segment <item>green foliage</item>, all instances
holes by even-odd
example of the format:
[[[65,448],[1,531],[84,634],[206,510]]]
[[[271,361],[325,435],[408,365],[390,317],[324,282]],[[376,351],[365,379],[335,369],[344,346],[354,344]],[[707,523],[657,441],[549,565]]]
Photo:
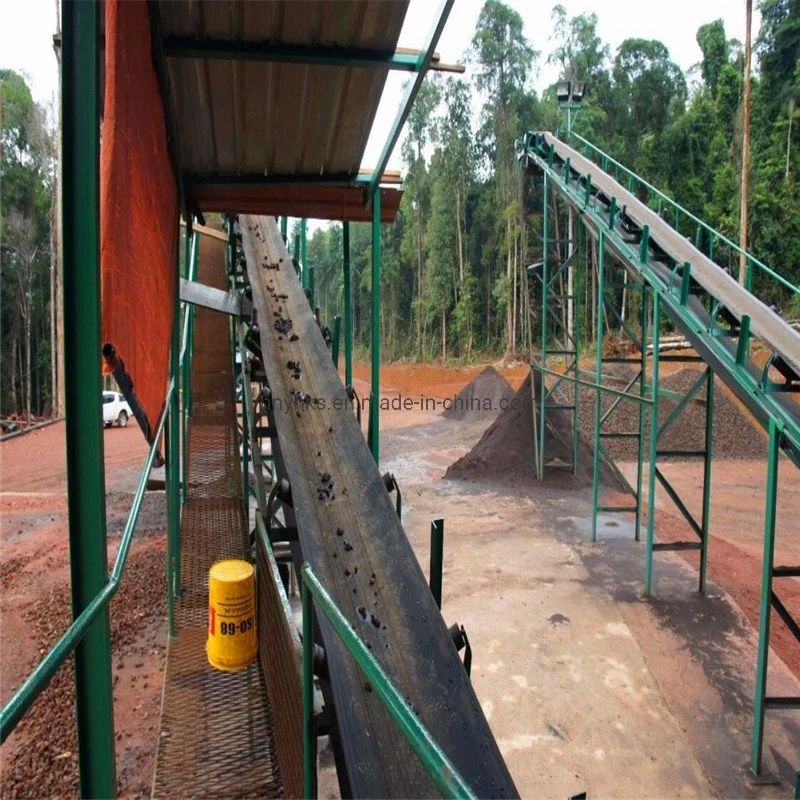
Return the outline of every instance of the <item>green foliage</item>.
[[[11,70],[3,69],[0,73],[0,179],[2,183],[2,212],[0,219],[0,355],[2,390],[0,397],[0,412],[7,414],[24,412],[40,414],[52,395],[50,364],[50,307],[49,284],[51,207],[54,176],[54,156],[51,133],[47,127],[45,110],[34,102],[24,77]]]

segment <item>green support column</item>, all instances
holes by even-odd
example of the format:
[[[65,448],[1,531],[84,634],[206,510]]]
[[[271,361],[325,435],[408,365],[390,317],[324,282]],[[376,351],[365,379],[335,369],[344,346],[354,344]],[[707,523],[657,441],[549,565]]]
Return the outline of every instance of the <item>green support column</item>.
[[[658,429],[659,389],[659,350],[660,328],[660,296],[654,292],[652,304],[653,308],[652,327],[653,352],[652,359],[651,404],[648,481],[648,509],[645,566],[645,595],[650,597],[652,586],[653,556],[655,516],[656,469]],[[643,340],[643,347],[646,353],[647,343]]]
[[[371,287],[372,312],[371,327],[371,392],[369,418],[368,442],[375,461],[379,463],[380,444],[379,439],[380,368],[380,304],[381,300],[380,239],[380,189],[373,196],[372,212]]]
[[[635,540],[640,542],[641,530],[644,446],[645,430],[645,404],[639,403],[639,431],[637,461],[636,515],[635,524]],[[646,394],[648,319],[649,290],[643,284],[642,289],[641,343],[640,384],[640,397],[644,399]]]
[[[699,582],[699,591],[705,594],[707,572],[708,552],[710,541],[710,517],[711,479],[713,440],[713,425],[715,394],[714,373],[711,368],[707,367],[706,421],[705,426],[705,444],[703,490],[702,517],[701,525],[703,536],[701,543],[700,571]]]
[[[287,216],[281,216],[280,219],[280,231],[283,241],[287,243],[287,234],[288,220]]]
[[[769,422],[769,438],[767,466],[766,500],[764,530],[764,544],[762,564],[762,574],[757,665],[754,705],[754,720],[750,770],[757,775],[761,772],[768,666],[772,588],[775,538],[780,434],[775,419],[771,418]]]
[[[305,798],[317,798],[316,766],[317,756],[317,735],[314,714],[313,683],[313,663],[314,645],[313,641],[314,615],[313,599],[305,579],[301,577],[302,621],[303,669],[302,697],[303,717],[303,741],[304,793]]]
[[[174,619],[172,599],[180,593],[181,580],[180,573],[180,435],[179,399],[177,391],[173,391],[166,412],[168,414],[165,456],[166,460],[165,468],[167,509],[167,594],[169,606],[169,630],[170,636],[174,635]],[[176,262],[174,286],[173,320],[170,349],[170,378],[177,384],[179,380],[180,314],[179,283],[179,274]]]
[[[575,351],[575,378],[580,377],[580,329],[579,325],[580,311],[578,284],[578,267],[582,253],[580,232],[582,224],[580,216],[578,216],[573,227],[573,234],[576,240],[574,245],[571,241],[570,245],[574,252],[573,269],[573,297],[571,301],[573,308],[573,338],[572,345]],[[577,467],[580,437],[579,432],[579,385],[576,381],[573,387],[573,432],[572,453],[573,475],[577,475]]]
[[[602,229],[599,233],[598,246],[598,278],[596,304],[596,372],[595,381],[598,386],[602,384],[603,340],[603,313],[605,236]],[[595,389],[595,417],[593,463],[592,516],[592,541],[597,542],[598,503],[599,504],[601,410],[601,393],[599,389]]]
[[[332,336],[332,359],[335,367],[338,373],[339,363],[340,342],[341,328],[341,317],[337,314],[334,318],[334,328]]]
[[[349,221],[343,221],[343,266],[344,298],[344,342],[345,364],[345,386],[351,386],[353,378],[352,373],[352,349],[353,345],[352,330],[352,306],[350,260],[350,236]]]
[[[549,294],[548,289],[548,256],[549,244],[548,207],[549,183],[547,174],[545,172],[543,186],[543,245],[542,268],[542,297],[540,361],[543,368],[547,367],[546,360],[547,318]],[[545,375],[543,371],[540,375],[539,395],[540,405],[539,413],[540,423],[539,427],[538,456],[536,460],[537,477],[541,480],[543,476],[545,432],[545,406],[546,384]],[[532,384],[532,398],[535,397],[535,385]]]
[[[300,225],[300,258],[301,280],[302,286],[304,290],[308,288],[307,250],[307,220],[302,217]]]
[[[71,586],[73,620],[106,585],[108,568],[105,509],[104,455],[99,362],[101,354],[99,182],[100,75],[99,67],[100,5],[93,2],[63,2],[62,7],[63,40],[62,53],[63,232],[66,432]],[[80,797],[107,798],[116,794],[113,700],[109,616],[107,607],[98,615],[75,650],[74,662]]]
[[[300,271],[300,237],[299,233],[294,235],[293,250],[293,260],[296,266],[296,273],[300,276],[302,281],[302,275]]]
[[[181,505],[185,504],[187,483],[186,471],[187,457],[187,423],[185,394],[188,384],[187,375],[188,359],[186,353],[182,353],[183,362],[181,366],[181,444]],[[183,277],[190,281],[191,261],[191,238],[188,225],[185,229]],[[184,303],[184,327],[188,321],[190,304]]]
[[[183,454],[182,463],[183,476],[182,483],[182,501],[184,505],[187,501],[188,427],[188,419],[191,413],[191,368],[193,349],[193,334],[195,310],[194,304],[186,303],[184,310],[184,337],[181,370],[181,405]],[[199,234],[193,233],[191,237],[189,260],[187,264],[187,280],[193,281],[196,276],[199,245]]]
[[[312,312],[315,312],[315,266],[309,266],[307,270],[308,276],[308,284],[309,300]]]

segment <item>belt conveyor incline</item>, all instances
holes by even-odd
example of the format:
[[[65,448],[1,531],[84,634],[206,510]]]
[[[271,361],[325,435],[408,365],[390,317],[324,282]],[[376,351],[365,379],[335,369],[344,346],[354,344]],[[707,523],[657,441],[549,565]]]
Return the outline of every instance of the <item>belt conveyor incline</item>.
[[[273,402],[279,444],[292,489],[292,501],[303,559],[307,560],[343,612],[473,791],[481,797],[517,796],[517,792],[448,631],[382,481],[351,407],[273,218],[241,216],[242,240],[259,328],[265,370]],[[437,795],[436,787],[321,614],[317,616],[325,650],[334,714],[331,725],[341,786],[344,795],[364,797],[420,797]],[[322,474],[329,474],[330,499],[322,489]],[[311,402],[295,404],[297,390],[304,393]]]
[[[641,229],[646,224],[649,228],[649,241],[679,265],[688,262],[691,266],[691,277],[739,321],[746,315],[750,317],[750,332],[784,360],[796,375],[800,375],[800,334],[776,313],[743,287],[729,274],[703,254],[687,239],[601,168],[550,133],[541,133],[542,140],[547,147],[552,146],[554,154],[562,165],[569,161],[570,168],[584,179],[590,176],[592,189],[608,200],[615,198],[619,209],[625,208],[625,216]],[[748,357],[742,366],[749,376],[749,387],[733,379],[730,366],[735,354],[735,344],[728,339],[722,339],[709,332],[710,316],[698,297],[691,296],[688,305],[695,317],[704,323],[706,329],[701,334],[684,325],[669,296],[663,307],[698,351],[766,428],[770,417],[786,422],[784,449],[800,464],[800,442],[789,436],[789,429],[796,432],[800,423],[800,406],[790,393],[768,394],[759,388],[762,369]],[[651,265],[662,284],[669,285],[670,273],[666,266],[654,260]],[[581,214],[584,210],[572,195],[566,194],[567,198]],[[615,222],[614,232],[621,233],[620,222]],[[613,250],[618,250],[612,238],[607,243]],[[723,349],[730,357],[719,358]],[[545,159],[539,161],[545,167]]]

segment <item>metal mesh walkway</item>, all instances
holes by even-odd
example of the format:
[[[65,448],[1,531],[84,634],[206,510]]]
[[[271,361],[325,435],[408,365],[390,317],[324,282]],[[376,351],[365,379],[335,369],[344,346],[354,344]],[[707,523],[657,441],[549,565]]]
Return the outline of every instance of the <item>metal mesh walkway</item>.
[[[175,635],[169,645],[153,794],[159,797],[275,797],[284,794],[274,750],[272,712],[257,662],[241,672],[225,673],[209,667],[205,650],[208,598],[208,570],[216,560],[246,557],[249,542],[242,495],[229,321],[226,315],[198,307],[196,311],[194,354],[191,379],[192,408],[186,452],[187,501],[181,518],[181,561],[183,594],[175,605]],[[201,235],[198,268],[198,281],[219,288],[225,288],[225,242]]]

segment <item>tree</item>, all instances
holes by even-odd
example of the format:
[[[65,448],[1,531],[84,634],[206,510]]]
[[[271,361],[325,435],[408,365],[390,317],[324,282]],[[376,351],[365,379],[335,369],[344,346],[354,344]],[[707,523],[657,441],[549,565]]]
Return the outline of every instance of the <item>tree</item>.
[[[53,148],[44,110],[34,102],[24,78],[12,70],[0,70],[0,141],[2,145],[0,172],[3,177],[3,213],[0,222],[0,295],[3,311],[0,329],[0,345],[5,372],[0,403],[6,413],[40,413],[43,403],[52,397],[51,375],[47,369],[51,356],[49,337],[44,334],[49,330],[50,300],[45,289],[50,244],[49,239],[53,170]]]
[[[716,94],[719,77],[722,70],[729,60],[729,46],[726,38],[724,24],[721,18],[701,26],[698,30],[696,38],[702,52],[701,72],[704,82],[714,97]]]
[[[432,115],[440,100],[440,90],[434,79],[427,76],[421,87],[408,118],[406,137],[400,150],[407,170],[405,189],[411,205],[411,215],[414,220],[414,240],[416,255],[417,283],[416,318],[417,350],[420,357],[424,348],[424,330],[422,305],[425,249],[424,244],[424,231],[429,201],[429,182],[424,153],[432,132]]]

